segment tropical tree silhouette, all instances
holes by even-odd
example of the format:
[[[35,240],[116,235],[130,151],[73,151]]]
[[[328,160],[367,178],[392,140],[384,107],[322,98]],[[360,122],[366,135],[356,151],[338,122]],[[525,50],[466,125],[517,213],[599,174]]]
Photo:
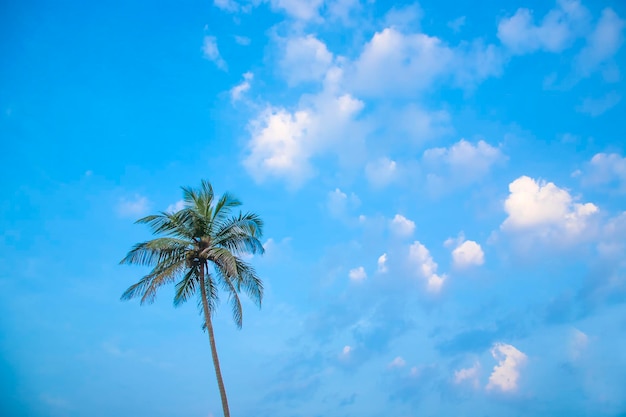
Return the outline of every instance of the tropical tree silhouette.
[[[216,201],[212,185],[204,179],[198,189],[183,187],[184,208],[174,213],[163,212],[139,219],[136,223],[148,225],[157,238],[135,245],[120,263],[153,267],[151,271],[122,294],[122,301],[140,297],[141,304],[153,302],[160,286],[175,282],[174,306],[178,306],[197,294],[204,318],[204,327],[208,332],[213,362],[225,417],[230,417],[229,407],[219,362],[212,323],[212,315],[216,308],[219,298],[220,288],[227,293],[236,325],[242,327],[242,307],[239,295],[243,290],[260,308],[263,294],[263,285],[254,268],[241,258],[246,254],[262,254],[264,250],[261,241],[263,223],[259,216],[251,212],[234,214],[233,209],[241,205],[240,201],[226,192]]]

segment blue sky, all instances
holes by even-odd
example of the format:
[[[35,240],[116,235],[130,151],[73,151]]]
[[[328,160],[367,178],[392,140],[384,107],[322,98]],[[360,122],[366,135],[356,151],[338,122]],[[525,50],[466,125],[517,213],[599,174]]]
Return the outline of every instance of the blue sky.
[[[18,2],[2,4],[0,117],[2,198],[0,205],[0,410],[4,416],[219,416],[221,408],[207,341],[195,303],[173,309],[173,288],[164,289],[151,307],[119,301],[120,294],[145,271],[117,265],[131,245],[151,236],[133,221],[144,214],[175,208],[181,197],[180,187],[208,178],[219,192],[230,190],[265,220],[265,256],[252,259],[267,287],[262,310],[246,301],[243,329],[238,331],[225,304],[215,316],[216,338],[233,416],[626,416],[626,145],[626,47],[626,4],[620,1],[424,1],[416,3],[346,0],[203,1],[199,2]]]

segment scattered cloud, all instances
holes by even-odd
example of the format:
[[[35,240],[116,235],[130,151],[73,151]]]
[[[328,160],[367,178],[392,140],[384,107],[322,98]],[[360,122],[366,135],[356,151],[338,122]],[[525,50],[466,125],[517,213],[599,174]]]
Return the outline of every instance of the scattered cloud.
[[[590,75],[597,70],[607,69],[606,65],[611,63],[615,55],[623,43],[624,39],[623,32],[626,22],[620,18],[611,8],[605,8],[595,28],[587,38],[587,44],[580,52],[575,59],[576,68],[580,76],[585,77]]]
[[[133,195],[135,196],[129,198],[125,197],[120,198],[116,208],[119,215],[123,217],[137,217],[145,214],[148,210],[150,206],[149,200],[144,196],[137,194]]]
[[[390,229],[393,234],[399,237],[410,237],[414,232],[415,228],[415,224],[414,222],[399,214],[396,214],[389,224]]]
[[[492,45],[485,46],[479,41],[464,43],[455,48],[450,47],[438,37],[429,36],[423,33],[413,33],[405,34],[392,26],[374,34],[372,38],[365,46],[361,54],[353,64],[352,86],[357,93],[371,97],[411,96],[430,88],[437,82],[446,80],[457,86],[465,88],[472,87],[477,83],[491,76],[500,75],[503,61],[498,49]]]
[[[247,46],[251,44],[251,40],[249,37],[236,35],[234,36],[236,43],[243,46]]]
[[[589,13],[585,7],[577,0],[560,0],[556,7],[547,13],[539,25],[535,24],[532,10],[524,8],[519,8],[512,17],[502,19],[498,25],[497,35],[503,45],[514,54],[526,54],[541,50],[549,52],[560,52],[571,46],[576,38],[582,35],[588,23]]]
[[[385,187],[397,179],[398,175],[398,164],[394,161],[386,157],[383,157],[373,162],[367,163],[365,170],[366,176],[371,185],[378,188]]]
[[[406,361],[401,357],[399,356],[395,358],[388,364],[388,368],[391,369],[398,368],[402,368],[406,365]]]
[[[169,205],[166,210],[167,213],[175,213],[181,210],[185,207],[185,203],[184,200],[180,200],[170,205]]]
[[[507,159],[499,149],[481,140],[474,144],[463,139],[447,148],[442,147],[427,149],[424,153],[422,159],[426,168],[430,170],[427,176],[427,182],[431,192],[442,193],[455,187],[467,185],[478,181],[487,176],[494,166],[504,163]]]
[[[491,354],[498,362],[490,376],[489,381],[486,387],[487,390],[498,390],[504,392],[513,392],[517,390],[520,376],[520,369],[527,361],[527,356],[510,344],[496,343],[491,350]]]
[[[333,217],[339,218],[345,216],[348,212],[348,210],[357,208],[360,204],[360,201],[358,197],[355,193],[351,193],[349,196],[338,188],[335,189],[335,190],[328,193],[327,200],[327,208],[330,213]]]
[[[626,158],[616,153],[599,153],[594,155],[583,171],[580,174],[582,178],[582,185],[590,187],[597,187],[601,186],[613,190],[620,192],[626,192]]]
[[[386,253],[384,253],[378,258],[377,263],[377,272],[383,274],[388,272],[387,262],[388,258],[388,257]]]
[[[457,33],[461,31],[462,27],[465,25],[466,21],[466,17],[465,16],[461,16],[457,18],[448,22],[447,25],[449,28],[453,30],[453,32]]]
[[[339,78],[341,70],[335,71],[331,69],[327,75],[328,89],[302,103],[297,110],[291,112],[284,108],[266,107],[249,125],[251,136],[248,146],[248,154],[243,163],[248,171],[259,183],[271,178],[283,180],[293,188],[298,188],[305,182],[315,176],[315,171],[310,161],[312,157],[326,154],[330,151],[339,157],[339,163],[346,159],[359,157],[357,150],[366,128],[356,119],[365,104],[349,94],[336,94],[332,91],[334,83],[329,80]],[[349,148],[352,152],[342,152]]]
[[[230,90],[231,98],[232,102],[238,101],[242,98],[245,93],[250,89],[250,83],[254,76],[252,72],[247,72],[243,74],[243,81],[239,84],[234,87]]]
[[[573,328],[571,332],[569,343],[569,355],[571,360],[575,361],[581,358],[587,348],[589,341],[589,337],[583,332],[578,329]]]
[[[354,282],[360,282],[364,281],[367,277],[366,271],[365,270],[363,266],[358,267],[350,270],[348,275],[349,275],[350,280]]]
[[[427,248],[417,240],[409,246],[409,261],[411,265],[417,268],[417,274],[426,281],[426,287],[429,292],[436,293],[440,291],[444,282],[447,278],[446,275],[437,275],[438,264],[435,263]]]
[[[504,204],[504,208],[508,216],[502,224],[500,229],[508,231],[528,231],[533,232],[543,237],[558,237],[562,238],[579,236],[586,228],[591,217],[599,211],[598,207],[591,203],[577,203],[567,190],[558,187],[552,182],[538,181],[526,176],[522,176],[510,183],[509,188],[510,193]]]
[[[203,53],[205,58],[215,63],[218,68],[224,71],[228,70],[227,69],[227,64],[221,56],[218,47],[217,42],[217,38],[213,36],[205,36],[203,44]]]
[[[484,264],[484,253],[480,244],[474,241],[464,239],[463,234],[457,239],[448,239],[444,244],[449,247],[454,246],[454,249],[452,250],[453,264],[454,267],[460,269],[465,269],[474,266],[479,266]]]
[[[385,14],[384,21],[385,27],[393,28],[402,31],[414,31],[419,28],[419,23],[423,16],[423,11],[417,2],[399,7],[394,6]]]
[[[480,367],[480,363],[476,362],[472,367],[460,369],[454,372],[454,383],[456,384],[469,383],[476,388],[478,388],[480,383],[479,380]]]
[[[606,112],[617,105],[621,100],[621,95],[614,91],[608,93],[604,96],[600,98],[595,98],[589,97],[585,98],[582,102],[576,109],[578,112],[587,114],[592,117],[596,117]]]
[[[214,5],[218,8],[224,11],[233,13],[236,12],[240,11],[240,4],[237,2],[233,0],[214,0]]]
[[[319,11],[320,8],[323,4],[323,0],[270,0],[270,4],[274,10],[279,10],[284,12],[289,16],[297,20],[306,21],[315,21],[320,20]]]
[[[279,64],[288,83],[291,86],[306,82],[319,82],[323,80],[333,62],[333,54],[329,51],[324,43],[312,35],[308,35],[301,37],[293,37],[286,40],[284,48],[284,54],[281,59]]]

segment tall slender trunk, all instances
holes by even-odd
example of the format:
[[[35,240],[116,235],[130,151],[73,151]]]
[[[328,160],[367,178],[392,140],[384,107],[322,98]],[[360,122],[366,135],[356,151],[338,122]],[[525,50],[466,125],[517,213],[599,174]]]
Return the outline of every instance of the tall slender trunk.
[[[220,367],[216,346],[211,317],[209,309],[205,283],[205,275],[204,266],[202,266],[200,273],[200,283],[201,295],[206,324],[209,337],[213,362],[216,374],[217,381],[222,403],[224,417],[230,417],[229,407]]]

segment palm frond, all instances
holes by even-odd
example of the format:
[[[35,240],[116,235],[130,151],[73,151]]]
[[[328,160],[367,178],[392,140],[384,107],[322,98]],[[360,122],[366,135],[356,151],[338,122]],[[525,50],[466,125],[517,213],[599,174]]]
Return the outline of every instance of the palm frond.
[[[225,274],[220,268],[217,269],[221,284],[224,289],[228,294],[232,309],[233,318],[238,328],[242,327],[243,314],[241,302],[237,290],[233,284],[230,277]]]
[[[197,271],[197,268],[190,268],[179,283],[177,283],[175,288],[174,305],[176,308],[193,296],[196,292],[199,282]]]
[[[121,296],[121,300],[129,300],[136,297],[141,297],[140,304],[152,303],[156,296],[156,290],[163,285],[174,281],[181,271],[185,266],[185,257],[177,259],[173,259],[168,262],[164,262],[159,264],[148,274],[139,281],[128,288]]]
[[[216,265],[222,271],[229,276],[234,276],[238,274],[237,267],[236,258],[227,248],[217,247],[213,246],[206,249],[202,254],[207,257],[207,259]]]
[[[185,250],[190,246],[190,242],[182,239],[166,237],[162,238],[157,238],[149,241],[136,244],[120,262],[120,264],[128,264],[146,266],[154,266],[161,262],[168,257],[175,257]]]
[[[252,266],[239,258],[236,258],[237,268],[238,272],[235,283],[238,291],[243,290],[254,303],[260,308],[262,303],[264,288],[261,280]]]
[[[240,206],[242,204],[236,197],[231,194],[226,192],[220,198],[215,206],[213,218],[212,222],[215,226],[219,228],[228,218],[231,213],[233,208]]]

